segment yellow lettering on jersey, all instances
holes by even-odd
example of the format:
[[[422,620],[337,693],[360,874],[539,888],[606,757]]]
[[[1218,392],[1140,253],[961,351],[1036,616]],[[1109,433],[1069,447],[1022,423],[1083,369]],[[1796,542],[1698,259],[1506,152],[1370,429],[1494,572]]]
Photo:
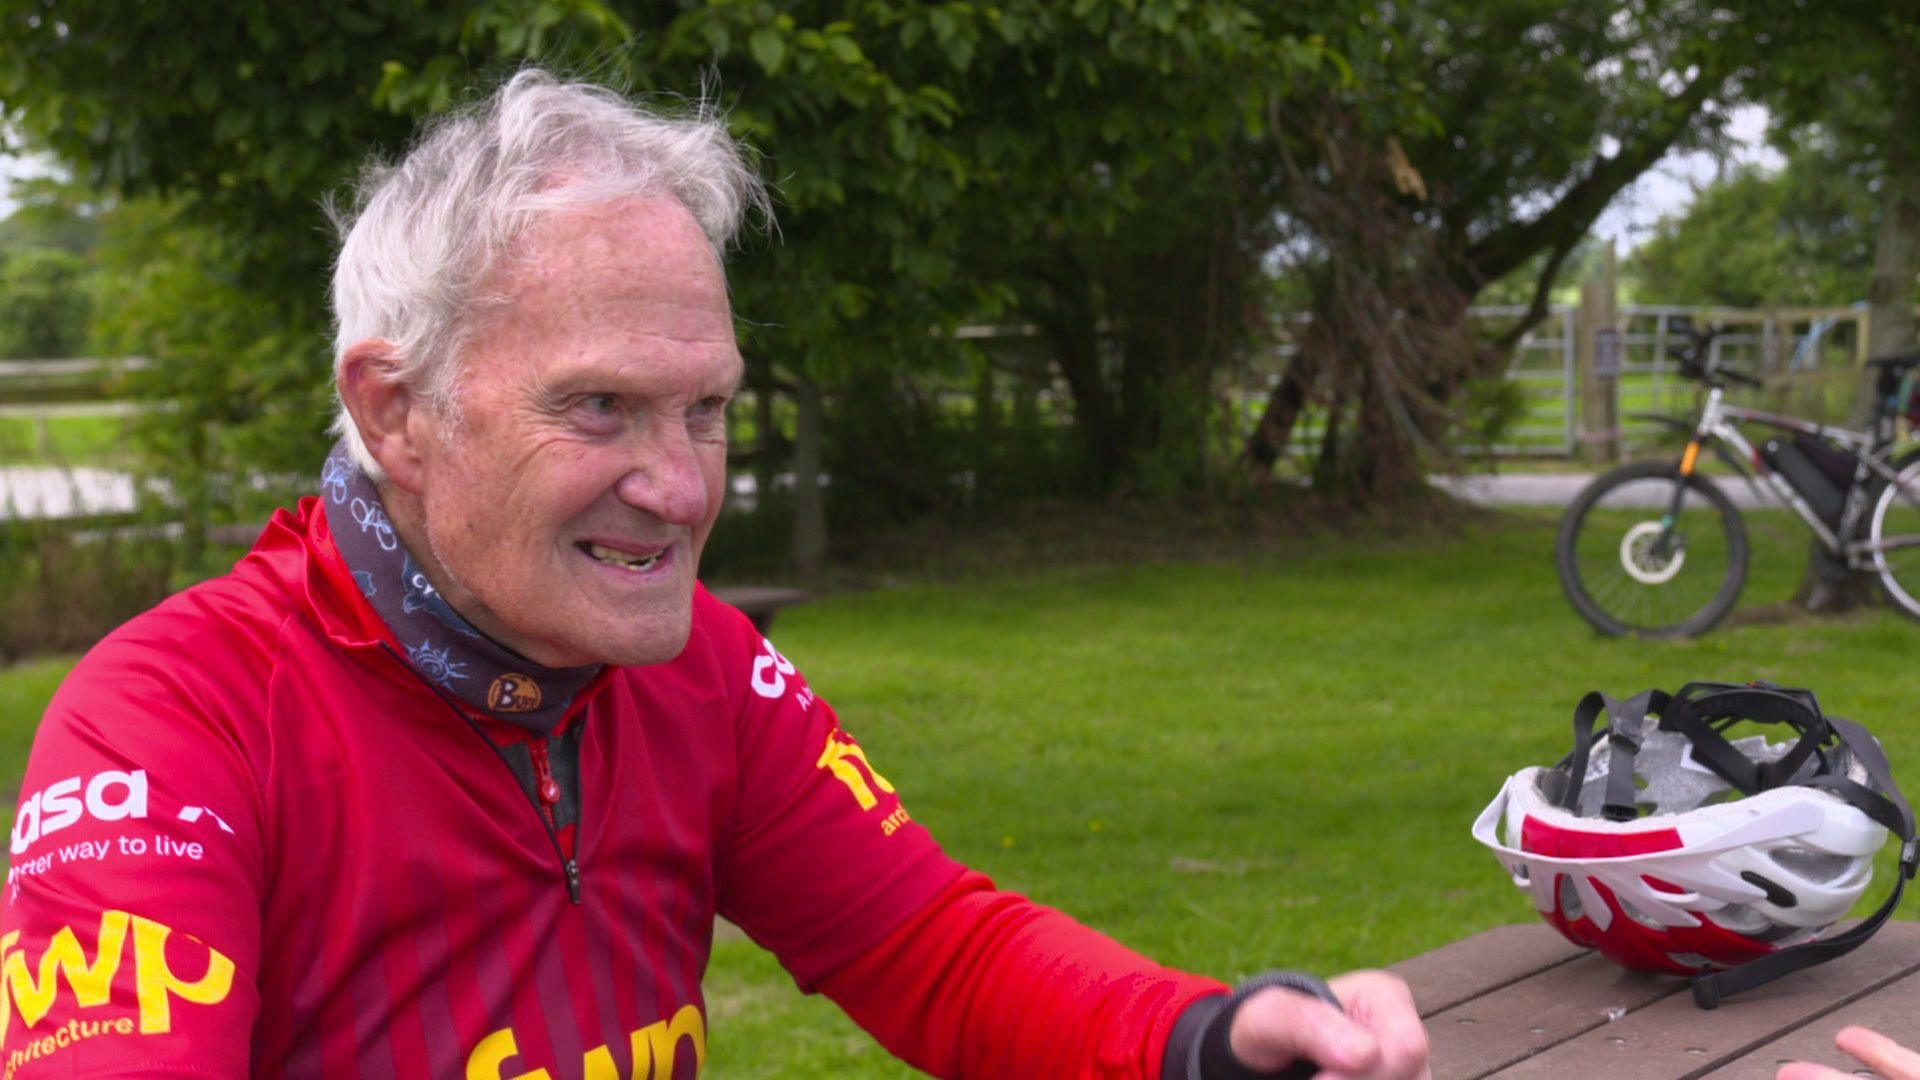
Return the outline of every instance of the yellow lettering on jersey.
[[[130,929],[133,940],[135,987],[141,1034],[156,1034],[171,1031],[171,998],[198,1004],[218,1004],[228,998],[236,968],[232,960],[208,946],[206,971],[198,978],[187,982],[172,972],[165,950],[172,928],[121,910],[102,911],[95,956],[90,963],[71,926],[54,931],[34,973],[25,951],[14,948],[20,936],[17,930],[0,939],[0,1041],[4,1038],[16,1011],[27,1026],[32,1027],[51,1012],[58,998],[62,975],[79,1009],[108,1004],[112,985],[123,960]]]
[[[58,975],[64,973],[80,1008],[107,1003],[122,956],[129,916],[120,910],[103,912],[94,960],[90,964],[70,925],[55,932],[39,962],[37,983],[29,970],[24,950],[12,950],[19,933],[9,933],[4,941],[5,957],[0,963],[5,972],[4,994],[11,1005],[0,1025],[2,1039],[16,1008],[25,1024],[32,1027],[53,1008],[59,988]]]
[[[502,1068],[508,1060],[519,1055],[516,1037],[511,1027],[500,1029],[483,1038],[470,1054],[466,1068],[466,1080],[508,1080],[502,1077]],[[509,1080],[551,1080],[550,1074],[544,1068],[516,1075]]]
[[[619,1080],[619,1074],[610,1048],[604,1044],[585,1053],[583,1060],[583,1080]]]
[[[208,946],[207,968],[197,980],[183,981],[171,971],[166,956],[166,941],[173,931],[170,927],[133,915],[136,986],[141,1032],[145,1034],[167,1033],[171,1028],[170,999],[174,995],[185,1001],[198,1004],[216,1004],[225,1000],[231,989],[235,966],[231,960]]]
[[[634,1080],[670,1080],[673,1074],[679,1042],[684,1037],[693,1043],[697,1069],[704,1066],[706,1058],[706,1035],[703,1016],[694,1005],[683,1005],[669,1021],[659,1021],[633,1032],[630,1037],[634,1068]],[[648,1067],[643,1071],[643,1061]]]
[[[815,767],[829,769],[835,777],[846,785],[863,811],[874,809],[878,800],[872,788],[877,786],[882,792],[893,793],[896,789],[873,768],[861,747],[855,743],[841,741],[837,736],[839,731],[829,733],[823,752]],[[856,758],[865,769],[866,776],[851,762]],[[868,776],[872,781],[871,787],[868,782]]]
[[[697,1006],[687,1005],[679,1008],[670,1020],[656,1022],[630,1032],[629,1041],[633,1065],[632,1080],[671,1080],[681,1040],[691,1041],[697,1067],[704,1067],[707,1051],[704,1018]],[[487,1035],[470,1053],[465,1072],[466,1080],[551,1080],[551,1074],[544,1068],[505,1077],[501,1076],[506,1063],[519,1055],[516,1035],[510,1026]],[[582,1063],[585,1080],[620,1080],[610,1046],[600,1045],[584,1053]]]

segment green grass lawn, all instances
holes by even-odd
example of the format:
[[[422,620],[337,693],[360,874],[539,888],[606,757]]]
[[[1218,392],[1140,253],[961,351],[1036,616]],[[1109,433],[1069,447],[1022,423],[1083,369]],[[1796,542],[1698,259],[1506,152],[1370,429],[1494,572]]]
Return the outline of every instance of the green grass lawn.
[[[126,464],[130,459],[127,438],[128,420],[113,416],[76,416],[40,420],[18,417],[0,417],[0,465],[46,465],[65,466]]]
[[[1506,774],[1565,752],[1573,704],[1589,688],[1624,693],[1696,679],[1769,679],[1815,687],[1830,710],[1868,722],[1920,790],[1920,735],[1914,663],[1920,628],[1884,610],[1821,623],[1783,616],[1777,606],[1795,584],[1807,540],[1779,515],[1753,515],[1755,577],[1732,621],[1707,638],[1678,645],[1596,638],[1562,601],[1551,566],[1552,514],[1506,518],[1447,538],[1303,538],[1235,559],[991,573],[957,584],[915,584],[828,598],[782,614],[774,635],[923,820],[956,856],[1167,962],[1231,979],[1278,964],[1332,972],[1398,960],[1491,925],[1535,919],[1527,900],[1467,832]],[[767,955],[723,932],[708,976],[714,1076],[909,1076],[823,1000],[803,998]],[[15,751],[59,669],[44,663],[0,674],[1,750]]]

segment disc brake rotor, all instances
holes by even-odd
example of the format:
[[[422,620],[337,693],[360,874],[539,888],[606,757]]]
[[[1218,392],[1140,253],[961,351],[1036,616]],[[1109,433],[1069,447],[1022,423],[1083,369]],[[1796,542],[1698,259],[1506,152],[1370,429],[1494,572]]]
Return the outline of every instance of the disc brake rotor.
[[[1646,521],[1633,526],[1623,537],[1620,547],[1620,557],[1623,568],[1630,577],[1643,584],[1658,585],[1671,581],[1679,572],[1685,563],[1685,551],[1677,533],[1671,534],[1667,550],[1660,552],[1655,549],[1663,535],[1669,535],[1667,529],[1658,521]]]

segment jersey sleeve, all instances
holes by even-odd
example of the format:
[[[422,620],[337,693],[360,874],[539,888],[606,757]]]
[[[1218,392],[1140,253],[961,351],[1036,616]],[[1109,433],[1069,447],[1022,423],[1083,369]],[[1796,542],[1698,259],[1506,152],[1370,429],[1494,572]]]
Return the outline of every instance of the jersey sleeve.
[[[896,788],[792,664],[739,615],[728,610],[740,633],[728,682],[743,688],[736,727],[739,766],[738,799],[720,869],[720,911],[782,962],[803,989],[811,991],[821,979],[882,939],[964,871],[909,814]]]
[[[161,647],[122,635],[103,641],[70,675],[42,719],[19,796],[0,930],[0,1074],[6,1077],[115,1075],[221,1077],[246,1076],[254,1021],[263,873],[259,791],[247,758],[223,718],[231,690],[198,688],[179,673],[185,666]]]
[[[898,1057],[933,1075],[947,1077],[1056,1077],[1077,1080],[1162,1080],[1168,1042],[1181,1016],[1195,1001],[1227,990],[1219,981],[1166,968],[1059,912],[1014,893],[997,890],[986,876],[968,871],[884,940],[824,981],[820,990]]]

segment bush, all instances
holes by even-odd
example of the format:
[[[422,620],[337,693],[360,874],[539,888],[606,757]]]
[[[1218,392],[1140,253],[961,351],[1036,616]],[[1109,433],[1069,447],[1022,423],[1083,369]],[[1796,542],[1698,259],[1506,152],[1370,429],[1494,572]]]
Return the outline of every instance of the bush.
[[[33,654],[84,650],[121,623],[156,604],[173,590],[179,563],[177,542],[156,527],[134,526],[111,529],[77,529],[67,522],[0,521],[0,664]]]
[[[58,249],[25,249],[7,253],[0,262],[0,358],[56,358],[76,355],[85,343],[90,307],[87,285],[88,265],[83,257]]]

